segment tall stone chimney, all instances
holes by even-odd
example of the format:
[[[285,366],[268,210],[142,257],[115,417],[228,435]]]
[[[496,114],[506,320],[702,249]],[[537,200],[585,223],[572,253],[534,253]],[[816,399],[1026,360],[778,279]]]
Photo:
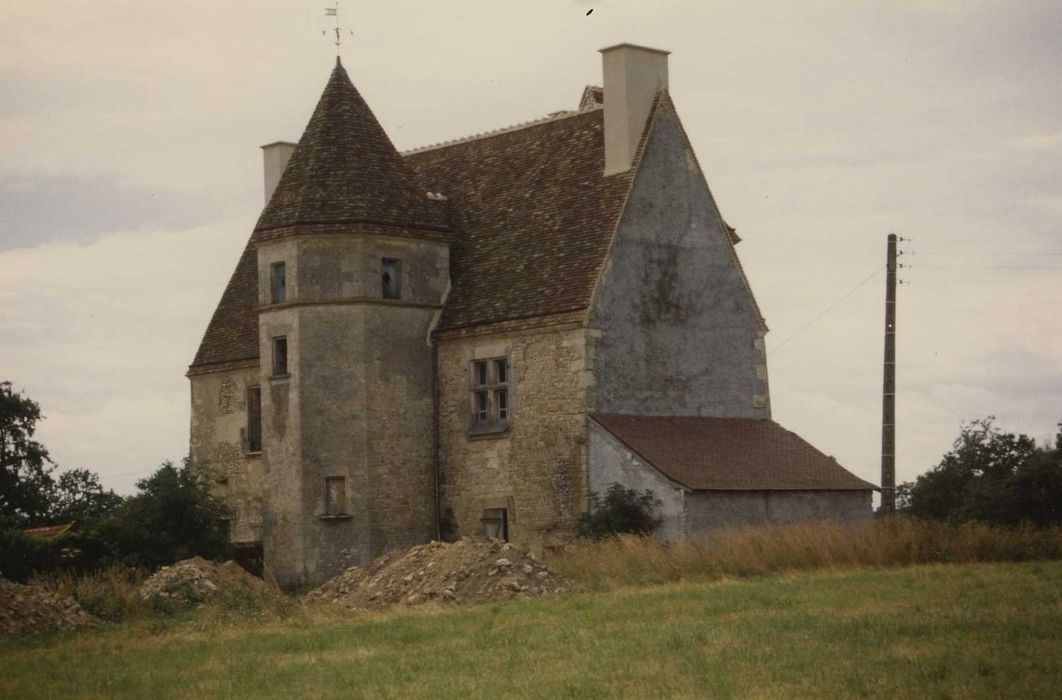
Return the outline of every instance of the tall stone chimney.
[[[632,165],[654,98],[659,90],[668,88],[668,56],[670,52],[624,43],[600,50],[603,60],[605,176],[627,171]]]
[[[268,204],[278,184],[291,156],[296,148],[296,144],[288,142],[279,141],[262,146],[264,162],[264,195],[265,203]]]

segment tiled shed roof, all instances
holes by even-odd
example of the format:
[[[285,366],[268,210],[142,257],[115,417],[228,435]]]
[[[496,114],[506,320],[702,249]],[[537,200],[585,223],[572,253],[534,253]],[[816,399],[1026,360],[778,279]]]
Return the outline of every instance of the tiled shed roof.
[[[674,481],[694,490],[873,490],[874,485],[857,477],[798,436],[770,420],[733,418],[608,415],[594,415],[592,419],[640,457]]]

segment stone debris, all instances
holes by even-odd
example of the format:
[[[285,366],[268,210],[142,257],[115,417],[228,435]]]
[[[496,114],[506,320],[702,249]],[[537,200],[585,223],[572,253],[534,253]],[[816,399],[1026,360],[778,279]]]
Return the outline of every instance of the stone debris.
[[[0,637],[31,634],[53,630],[70,629],[98,624],[98,620],[81,609],[78,603],[72,598],[61,596],[43,587],[16,583],[0,578]]]
[[[432,602],[445,603],[475,603],[544,595],[565,590],[566,584],[563,578],[524,549],[501,541],[463,538],[453,543],[433,542],[415,546],[404,552],[391,552],[383,555],[366,567],[351,567],[306,595],[306,604],[334,604],[353,609],[382,608],[398,604],[415,605]]]
[[[161,568],[141,585],[139,592],[144,600],[165,599],[192,604],[203,604],[224,593],[243,592],[265,596],[270,590],[269,585],[243,569],[234,561],[227,561],[220,565],[198,557],[194,557]]]

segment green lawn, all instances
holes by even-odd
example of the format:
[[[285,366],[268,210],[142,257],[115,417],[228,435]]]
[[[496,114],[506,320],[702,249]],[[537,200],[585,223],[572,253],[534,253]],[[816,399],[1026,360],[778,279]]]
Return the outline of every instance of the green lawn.
[[[149,623],[0,645],[0,697],[281,697],[285,698],[418,697],[785,697],[1059,697],[1062,693],[1062,562],[942,566],[681,584],[442,610],[422,610],[331,619],[296,617],[278,622],[184,620],[154,631]]]

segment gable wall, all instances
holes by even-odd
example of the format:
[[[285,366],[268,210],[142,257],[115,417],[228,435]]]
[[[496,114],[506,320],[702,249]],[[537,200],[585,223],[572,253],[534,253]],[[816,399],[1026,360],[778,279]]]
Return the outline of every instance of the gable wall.
[[[604,270],[590,318],[590,327],[602,332],[595,346],[598,385],[594,410],[601,413],[768,418],[770,414],[762,326],[752,298],[744,282],[719,213],[699,171],[676,115],[663,104],[656,117]]]

